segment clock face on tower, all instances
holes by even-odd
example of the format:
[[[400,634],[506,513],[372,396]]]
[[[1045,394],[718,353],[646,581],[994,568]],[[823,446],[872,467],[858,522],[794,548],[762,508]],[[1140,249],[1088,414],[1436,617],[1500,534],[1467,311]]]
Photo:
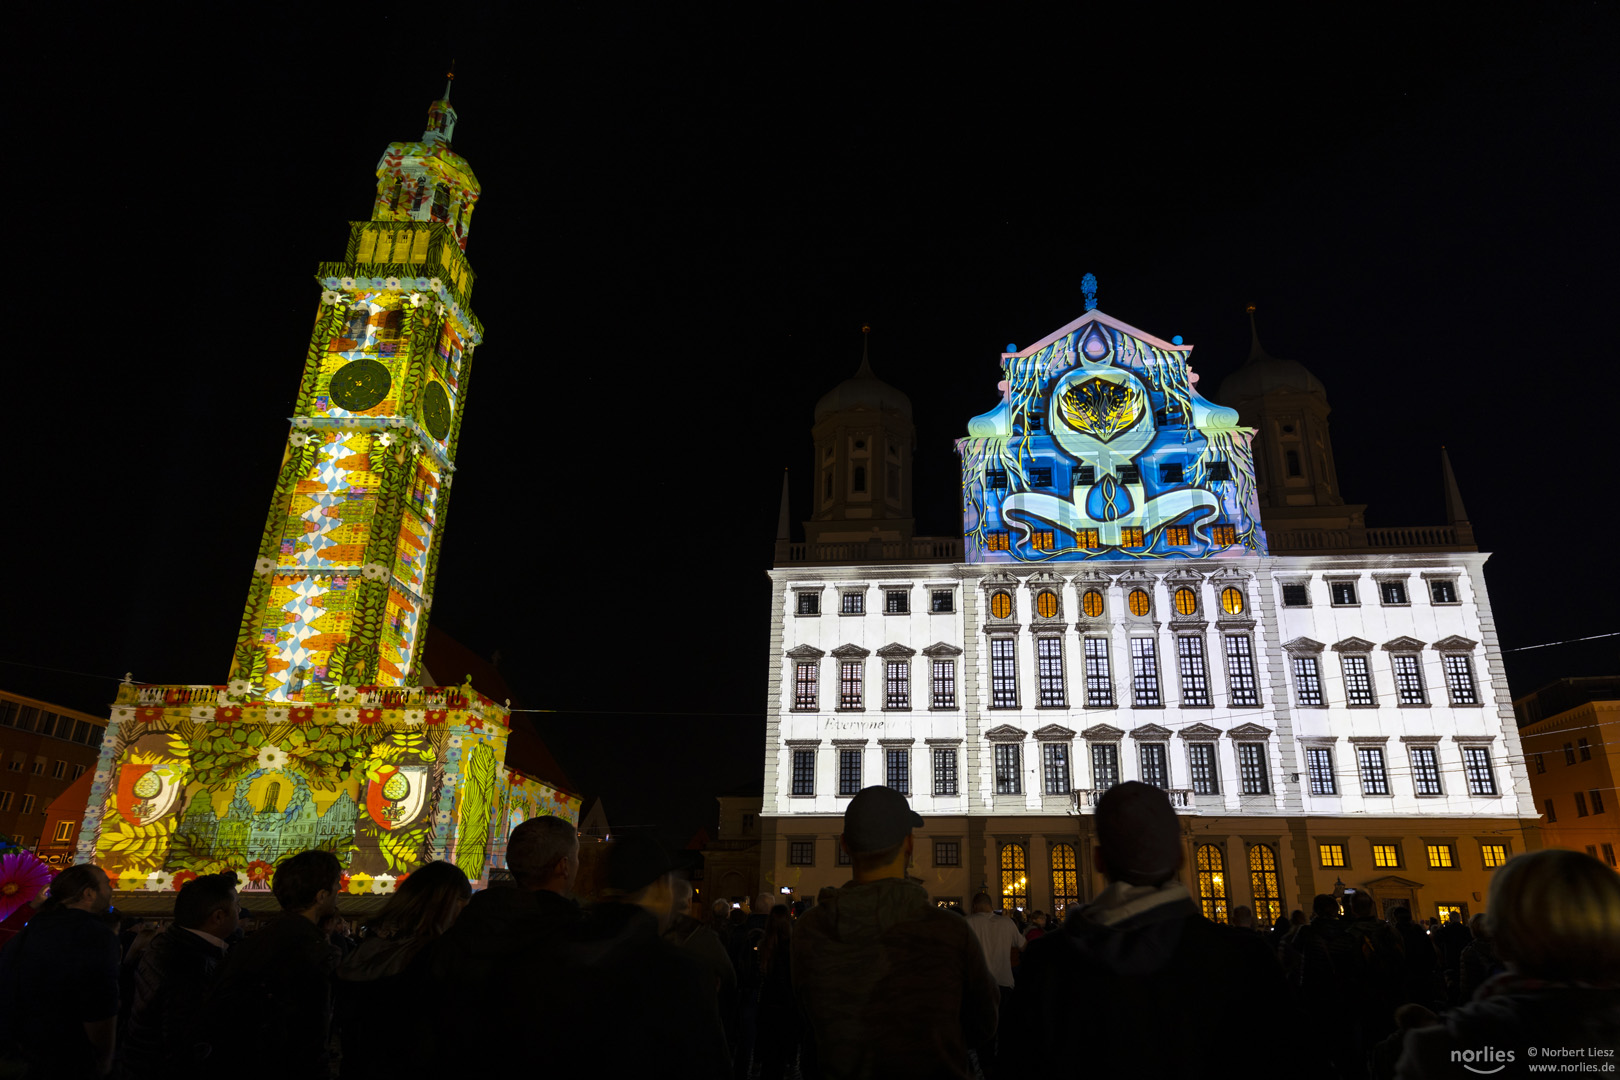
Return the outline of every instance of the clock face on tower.
[[[451,422],[451,405],[443,385],[437,382],[430,382],[424,394],[422,416],[424,424],[433,438],[442,442],[449,433]]]
[[[387,367],[378,361],[367,358],[361,358],[350,362],[336,372],[331,380],[329,392],[334,403],[351,413],[362,412],[374,407],[386,397],[391,384],[391,377]]]

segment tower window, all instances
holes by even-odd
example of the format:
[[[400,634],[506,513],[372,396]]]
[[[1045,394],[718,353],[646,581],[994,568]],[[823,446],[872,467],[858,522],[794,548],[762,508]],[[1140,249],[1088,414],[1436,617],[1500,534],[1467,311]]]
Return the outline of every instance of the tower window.
[[[1006,489],[1008,485],[1007,478],[1007,474],[1005,470],[988,470],[986,473],[986,486],[990,489]]]
[[[1128,547],[1144,547],[1144,540],[1143,529],[1139,527],[1121,527],[1121,546]]]
[[[1099,530],[1095,529],[1080,529],[1075,532],[1077,546],[1082,549],[1093,550],[1101,546]]]
[[[1096,483],[1095,467],[1091,465],[1082,465],[1074,469],[1072,476],[1073,482],[1077,484],[1091,485]]]
[[[852,491],[859,493],[865,493],[867,489],[866,469],[865,466],[858,465],[853,468]]]
[[[1216,546],[1233,546],[1237,543],[1235,526],[1228,524],[1215,524],[1212,529],[1212,543]]]
[[[1162,483],[1181,483],[1183,479],[1183,466],[1178,463],[1175,464],[1160,464],[1160,479]]]
[[[1032,546],[1035,550],[1044,551],[1053,551],[1055,546],[1054,533],[1050,530],[1033,532],[1031,540]]]
[[[1298,477],[1302,476],[1301,462],[1298,451],[1294,450],[1286,450],[1287,475],[1290,477]]]
[[[1032,486],[1050,487],[1052,481],[1052,470],[1050,466],[1032,467],[1029,471],[1029,481]]]
[[[1231,479],[1229,462],[1222,460],[1208,463],[1207,476],[1209,481],[1227,481]]]
[[[1141,483],[1139,466],[1133,465],[1124,465],[1120,467],[1119,478],[1122,483],[1129,484],[1137,484]]]
[[[1170,546],[1181,547],[1190,546],[1190,529],[1186,527],[1170,527],[1165,530],[1166,541]]]
[[[449,219],[449,213],[450,195],[448,185],[442,183],[435,186],[432,213],[433,220],[444,221]]]

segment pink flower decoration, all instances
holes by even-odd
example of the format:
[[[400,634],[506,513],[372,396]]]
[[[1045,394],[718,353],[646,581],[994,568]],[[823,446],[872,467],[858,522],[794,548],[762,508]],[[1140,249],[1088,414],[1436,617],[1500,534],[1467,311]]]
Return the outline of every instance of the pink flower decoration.
[[[31,853],[21,852],[0,856],[0,922],[25,905],[33,901],[50,882],[54,876],[49,865]]]

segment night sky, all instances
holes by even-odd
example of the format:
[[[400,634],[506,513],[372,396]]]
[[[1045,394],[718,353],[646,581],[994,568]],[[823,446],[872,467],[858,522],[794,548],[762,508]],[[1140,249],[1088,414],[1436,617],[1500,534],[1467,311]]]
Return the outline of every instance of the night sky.
[[[452,19],[443,5],[269,10],[252,27],[39,14],[15,41],[7,119],[12,293],[5,428],[11,480],[0,549],[9,578],[0,620],[0,686],[101,713],[125,670],[148,682],[223,682],[318,300],[315,263],[342,257],[349,221],[369,217],[377,160],[389,141],[416,139],[455,55],[456,142],[484,185],[467,248],[488,340],[476,354],[432,622],[499,666],[535,722],[580,791],[602,795],[614,825],[657,824],[674,841],[713,821],[716,792],[760,781],[771,561],[783,467],[791,469],[794,522],[808,515],[814,402],[857,367],[866,321],[874,370],[914,401],[918,534],[959,533],[958,467],[951,441],[995,402],[1000,348],[1040,338],[1083,313],[1080,277],[1098,275],[1101,310],[1157,336],[1184,335],[1206,396],[1248,355],[1250,302],[1268,352],[1307,365],[1328,387],[1341,490],[1376,526],[1444,523],[1438,448],[1447,445],[1480,543],[1504,646],[1521,647],[1615,630],[1613,580],[1588,576],[1612,548],[1614,193],[1620,191],[1613,9],[1589,2],[1471,15],[1301,9],[1280,19],[1162,9],[1139,19],[1096,12],[1065,24],[966,4],[898,7],[542,5]],[[1562,676],[1615,673],[1614,640],[1507,654],[1515,695]]]

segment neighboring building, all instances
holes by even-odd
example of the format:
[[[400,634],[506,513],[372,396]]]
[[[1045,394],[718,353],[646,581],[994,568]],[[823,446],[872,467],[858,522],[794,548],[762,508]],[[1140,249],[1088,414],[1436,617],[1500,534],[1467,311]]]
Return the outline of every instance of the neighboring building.
[[[734,790],[717,798],[719,812],[718,825],[714,838],[706,840],[703,847],[705,900],[724,898],[739,903],[757,896],[760,890],[761,856],[761,820],[762,797],[757,785]],[[778,880],[778,885],[795,883],[789,878]]]
[[[94,768],[107,726],[107,720],[36,699],[0,690],[0,833],[20,846],[42,853],[46,847],[56,845],[63,828],[49,820],[50,806],[82,775]],[[68,831],[69,840],[77,840],[77,824]]]
[[[469,304],[475,278],[464,251],[479,184],[467,162],[449,148],[457,118],[447,99],[432,103],[421,141],[390,144],[379,161],[372,219],[351,223],[342,259],[317,265],[319,303],[289,421],[288,438],[226,683],[180,686],[122,684],[95,771],[76,855],[100,863],[125,891],[169,890],[177,873],[236,869],[260,889],[279,859],[316,845],[339,855],[353,892],[389,892],[398,877],[435,858],[453,861],[475,881],[504,864],[505,839],[515,822],[546,813],[577,821],[580,801],[542,771],[555,765],[525,724],[512,732],[510,702],[487,665],[458,648],[442,647],[432,661],[451,685],[431,686],[426,634],[474,351],[484,333]],[[290,366],[267,367],[266,407],[285,392]]]
[[[837,841],[848,796],[872,783],[901,788],[925,819],[913,868],[939,902],[964,902],[982,888],[1016,906],[1056,910],[1094,896],[1092,807],[1112,783],[1138,779],[1166,789],[1186,828],[1185,877],[1213,918],[1242,902],[1269,921],[1342,884],[1371,891],[1383,909],[1406,903],[1420,916],[1479,910],[1494,865],[1539,843],[1483,572],[1448,463],[1442,463],[1450,525],[1423,529],[1370,529],[1337,491],[1323,386],[1300,365],[1268,357],[1258,343],[1221,393],[1236,410],[1201,397],[1181,340],[1164,341],[1088,307],[1087,314],[1031,346],[1001,355],[1001,401],[957,442],[963,465],[964,537],[926,538],[912,535],[910,400],[874,376],[869,362],[816,405],[814,507],[803,544],[790,541],[785,499],[776,550],[762,826],[761,886],[808,892],[849,878]],[[1282,543],[1270,548],[1261,516],[1281,522]]]
[[[1586,852],[1615,868],[1620,847],[1620,792],[1615,789],[1620,773],[1620,677],[1562,679],[1514,701],[1535,807],[1542,813],[1544,845]]]

